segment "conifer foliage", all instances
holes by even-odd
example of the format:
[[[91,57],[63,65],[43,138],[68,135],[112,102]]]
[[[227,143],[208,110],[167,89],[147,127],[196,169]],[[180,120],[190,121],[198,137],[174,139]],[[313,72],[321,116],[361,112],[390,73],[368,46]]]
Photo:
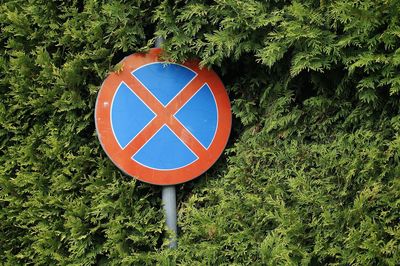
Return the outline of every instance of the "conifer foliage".
[[[378,265],[399,265],[400,258],[400,2],[385,0],[316,0],[294,1],[216,0],[52,1],[4,1],[0,2],[0,259],[6,265]],[[97,93],[105,77],[125,55],[147,49],[153,45],[155,35],[164,37],[165,58],[180,62],[196,56],[204,67],[211,67],[219,73],[229,92],[235,121],[228,149],[216,166],[197,180],[178,187],[179,209],[179,247],[175,250],[166,249],[164,238],[167,234],[160,205],[160,189],[134,180],[120,172],[104,154],[95,134],[93,112]]]

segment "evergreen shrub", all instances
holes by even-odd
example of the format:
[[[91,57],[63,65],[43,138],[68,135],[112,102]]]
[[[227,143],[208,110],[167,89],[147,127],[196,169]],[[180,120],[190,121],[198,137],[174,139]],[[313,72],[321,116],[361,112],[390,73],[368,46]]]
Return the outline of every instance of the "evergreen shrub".
[[[137,0],[85,1],[3,0],[0,4],[0,260],[5,265],[400,265],[400,2],[395,0],[307,0],[301,1],[209,0]],[[105,77],[124,56],[153,47],[154,36],[164,36],[165,57],[177,63],[196,56],[204,67],[211,67],[219,73],[230,94],[234,119],[231,139],[225,154],[211,170],[197,180],[178,186],[179,210],[179,247],[173,251],[167,248],[163,214],[160,208],[160,188],[142,183],[124,175],[110,161],[102,150],[95,133],[93,113],[97,93]]]

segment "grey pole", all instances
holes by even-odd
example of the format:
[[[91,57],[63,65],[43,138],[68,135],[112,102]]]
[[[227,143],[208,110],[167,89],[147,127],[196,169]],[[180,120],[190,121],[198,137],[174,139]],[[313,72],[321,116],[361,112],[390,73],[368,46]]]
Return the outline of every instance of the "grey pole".
[[[175,186],[171,185],[173,186],[163,186],[162,189],[162,201],[164,209],[166,216],[166,224],[168,229],[173,232],[174,235],[173,235],[171,239],[169,239],[169,247],[172,248],[176,248],[177,246],[177,223],[176,202],[176,190]]]
[[[162,37],[157,37],[155,41],[155,46],[156,48],[160,48],[162,43],[164,42],[164,38]]]
[[[172,186],[163,186],[162,189],[162,202],[165,214],[166,214],[166,223],[167,227],[174,235],[169,241],[169,247],[172,248],[176,248],[177,246],[177,221],[176,198],[176,189],[174,185],[170,185]],[[161,36],[156,38],[155,47],[157,48],[161,47],[161,43],[162,44],[164,40]]]

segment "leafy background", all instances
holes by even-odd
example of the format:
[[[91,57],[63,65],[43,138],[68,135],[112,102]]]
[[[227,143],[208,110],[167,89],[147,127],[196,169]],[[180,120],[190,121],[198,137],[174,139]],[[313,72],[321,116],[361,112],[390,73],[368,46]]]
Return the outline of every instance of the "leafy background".
[[[252,0],[110,1],[90,0],[84,1],[2,0],[0,5],[0,262],[5,265],[365,265],[398,265],[400,261],[400,109],[400,2],[387,0],[350,0],[258,1]],[[95,100],[102,81],[124,56],[153,47],[154,36],[164,36],[165,58],[179,62],[195,57],[200,58],[202,66],[211,67],[219,73],[230,94],[234,119],[230,142],[224,155],[213,168],[197,180],[178,186],[179,210],[179,246],[175,251],[167,248],[163,214],[160,208],[160,188],[142,183],[122,174],[110,161],[102,150],[95,133],[93,114]]]

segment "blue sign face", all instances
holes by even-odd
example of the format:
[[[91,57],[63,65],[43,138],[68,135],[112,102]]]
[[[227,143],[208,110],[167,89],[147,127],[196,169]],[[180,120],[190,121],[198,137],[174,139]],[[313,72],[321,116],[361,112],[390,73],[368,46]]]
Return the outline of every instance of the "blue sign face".
[[[231,125],[231,116],[230,101],[223,84],[216,73],[209,69],[201,69],[197,60],[191,60],[180,64],[160,62],[160,58],[163,50],[155,48],[146,53],[133,54],[125,58],[121,63],[124,67],[120,71],[112,73],[105,79],[97,97],[95,113],[96,129],[101,144],[104,150],[115,165],[127,174],[142,181],[159,185],[171,185],[186,182],[201,175],[214,164],[225,148],[229,137]]]
[[[184,140],[185,136],[174,130],[165,122],[156,133],[138,150],[131,156],[132,160],[148,168],[159,170],[172,170],[181,168],[189,165],[199,159],[195,151],[191,150]],[[114,95],[111,105],[111,125],[113,133],[121,149],[126,147],[147,127],[156,119],[157,115],[154,108],[145,103],[125,82],[121,82]],[[196,78],[197,73],[182,65],[170,63],[155,62],[142,66],[131,73],[152,96],[165,108]],[[213,93],[208,84],[204,83],[179,110],[172,115],[207,151],[214,139],[218,125],[218,117],[217,104]]]

